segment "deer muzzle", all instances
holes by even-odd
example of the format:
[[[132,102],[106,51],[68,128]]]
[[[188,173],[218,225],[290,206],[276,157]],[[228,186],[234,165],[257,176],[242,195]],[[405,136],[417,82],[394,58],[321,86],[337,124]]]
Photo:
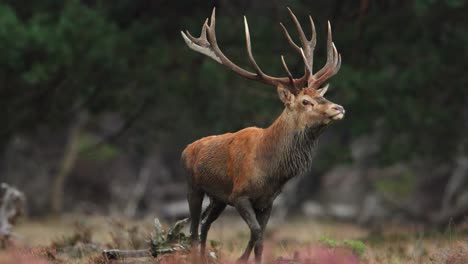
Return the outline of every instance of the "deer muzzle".
[[[345,113],[345,109],[342,106],[338,105],[333,105],[332,107],[332,111],[333,111],[330,117],[333,120],[339,120],[343,119]]]

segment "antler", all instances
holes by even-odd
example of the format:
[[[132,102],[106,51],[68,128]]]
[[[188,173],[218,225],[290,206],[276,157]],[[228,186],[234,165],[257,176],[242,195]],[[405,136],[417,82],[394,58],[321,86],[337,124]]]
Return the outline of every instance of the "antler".
[[[199,38],[195,38],[187,31],[181,33],[187,45],[192,49],[209,57],[240,75],[246,78],[259,81],[274,86],[281,84],[288,88],[295,93],[297,92],[294,83],[294,79],[287,77],[273,77],[266,74],[259,67],[254,58],[252,53],[249,29],[247,20],[244,16],[245,33],[246,37],[246,43],[249,60],[256,73],[251,72],[243,69],[228,59],[220,49],[217,43],[215,31],[215,8],[213,8],[210,24],[208,26],[208,18],[203,25],[201,34]]]
[[[304,76],[298,79],[297,82],[304,86],[307,82],[307,87],[317,88],[328,79],[334,75],[339,71],[341,64],[341,57],[332,41],[332,35],[330,22],[328,22],[327,56],[327,61],[324,67],[314,74],[313,73],[313,54],[316,44],[316,32],[314,23],[312,18],[309,14],[309,19],[312,31],[312,35],[310,40],[307,39],[300,23],[290,8],[288,6],[288,10],[297,28],[302,47],[299,47],[292,39],[285,26],[281,23],[280,24],[287,39],[291,46],[299,52],[304,60],[305,68],[305,72]]]
[[[240,67],[227,58],[220,49],[217,43],[215,29],[215,8],[213,8],[209,26],[208,23],[209,19],[207,18],[203,25],[200,37],[198,38],[193,37],[188,31],[181,33],[187,45],[192,49],[209,57],[240,75],[246,78],[259,81],[274,86],[283,85],[297,95],[299,88],[303,88],[307,83],[307,87],[317,88],[326,80],[338,72],[341,62],[341,58],[336,49],[331,39],[331,28],[329,23],[327,51],[327,62],[323,68],[314,75],[312,74],[313,64],[313,53],[316,43],[316,36],[315,27],[312,18],[309,16],[312,29],[312,36],[311,40],[307,40],[300,24],[293,12],[288,8],[298,30],[302,47],[300,47],[293,41],[285,27],[281,24],[284,32],[289,42],[302,56],[306,68],[304,76],[298,79],[294,79],[286,64],[283,56],[280,57],[284,68],[287,73],[288,77],[273,77],[264,73],[255,61],[252,52],[249,28],[246,17],[244,15],[244,21],[247,51],[250,63],[254,69],[255,73],[246,70]]]

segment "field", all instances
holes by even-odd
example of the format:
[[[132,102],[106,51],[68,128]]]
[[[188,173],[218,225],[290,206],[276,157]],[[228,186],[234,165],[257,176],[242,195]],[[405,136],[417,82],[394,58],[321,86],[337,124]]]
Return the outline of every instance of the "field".
[[[468,228],[464,226],[448,228],[444,231],[426,230],[419,226],[409,224],[405,225],[387,225],[381,234],[373,234],[367,229],[348,223],[337,222],[329,220],[317,220],[301,218],[295,218],[284,221],[271,221],[265,236],[265,244],[264,263],[425,263],[468,263]],[[102,263],[103,259],[101,253],[102,249],[116,248],[125,249],[145,248],[152,233],[154,234],[154,218],[150,217],[139,220],[124,220],[114,217],[68,215],[58,219],[31,220],[20,222],[15,229],[15,246],[10,246],[8,250],[0,252],[0,263],[57,263]],[[239,220],[237,216],[222,216],[219,221],[214,223],[209,235],[209,247],[216,255],[219,263],[231,262],[240,255],[247,241],[249,233],[244,223]],[[148,258],[128,259],[121,263],[164,263],[164,257],[156,259]]]

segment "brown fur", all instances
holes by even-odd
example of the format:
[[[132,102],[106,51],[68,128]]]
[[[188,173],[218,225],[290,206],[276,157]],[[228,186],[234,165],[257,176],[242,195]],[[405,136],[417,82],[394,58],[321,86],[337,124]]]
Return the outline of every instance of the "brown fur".
[[[209,196],[228,204],[232,205],[235,198],[241,196],[247,196],[252,202],[254,207],[262,208],[271,202],[280,191],[286,181],[310,168],[315,145],[318,137],[328,123],[327,109],[334,104],[319,96],[314,89],[304,89],[295,101],[288,102],[286,108],[271,126],[265,129],[253,127],[247,128],[234,133],[205,137],[190,144],[182,153],[183,164],[188,173],[188,181],[191,188],[195,187],[202,190]],[[305,113],[302,103],[301,95],[306,95],[310,98],[315,99],[317,109],[311,113]]]
[[[286,28],[281,24],[286,37],[290,43],[302,56],[306,71],[301,78],[295,79],[289,70],[283,56],[281,57],[284,68],[289,77],[274,77],[264,74],[257,64],[252,54],[248,24],[244,16],[244,21],[248,56],[255,73],[244,70],[230,61],[219,49],[215,36],[215,8],[213,10],[209,25],[207,19],[204,24],[199,38],[194,38],[188,31],[180,33],[190,48],[211,58],[240,75],[276,87],[280,99],[285,105],[284,111],[270,127],[264,129],[253,127],[247,128],[237,132],[203,138],[192,143],[182,152],[182,162],[188,175],[188,200],[191,218],[190,232],[192,241],[197,242],[200,216],[203,216],[200,238],[202,256],[205,252],[207,235],[210,226],[220,215],[228,204],[234,206],[249,227],[251,234],[249,242],[240,260],[247,261],[253,248],[256,262],[261,262],[263,247],[263,234],[269,219],[274,198],[279,194],[284,184],[293,177],[302,173],[310,167],[317,139],[325,127],[333,121],[342,119],[345,112],[343,107],[330,102],[323,97],[329,86],[318,89],[325,81],[337,73],[341,65],[341,57],[332,41],[330,24],[328,25],[327,62],[322,69],[313,74],[313,51],[315,47],[315,28],[311,19],[313,38],[307,39],[297,18],[288,7],[289,12],[297,27],[301,41],[301,48],[292,40]],[[211,204],[202,215],[201,210],[202,202],[205,195],[210,196]]]

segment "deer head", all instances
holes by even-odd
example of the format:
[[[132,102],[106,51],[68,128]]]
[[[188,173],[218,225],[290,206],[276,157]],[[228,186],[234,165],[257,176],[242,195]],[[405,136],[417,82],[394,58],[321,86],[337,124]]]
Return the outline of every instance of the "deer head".
[[[217,43],[215,31],[215,7],[212,12],[210,24],[207,19],[203,25],[200,38],[195,38],[187,31],[181,33],[187,45],[192,49],[209,57],[240,75],[246,78],[259,81],[272,86],[276,87],[280,100],[285,104],[286,110],[295,121],[299,127],[305,127],[314,124],[327,124],[335,120],[343,119],[345,111],[343,107],[327,100],[323,97],[329,86],[327,85],[321,87],[323,83],[337,73],[341,65],[341,57],[332,41],[331,25],[328,22],[327,57],[326,64],[317,72],[313,74],[313,54],[316,43],[316,33],[314,23],[310,15],[309,18],[312,30],[312,35],[310,40],[308,40],[297,18],[292,11],[288,8],[290,14],[298,30],[301,46],[297,45],[292,39],[284,25],[280,23],[284,33],[290,45],[299,53],[303,60],[305,67],[305,72],[303,76],[295,79],[289,70],[283,55],[280,60],[288,76],[284,77],[275,77],[265,74],[260,68],[256,62],[252,53],[251,43],[249,29],[246,17],[244,19],[246,43],[249,60],[255,72],[251,72],[241,68],[226,57],[219,47]]]

